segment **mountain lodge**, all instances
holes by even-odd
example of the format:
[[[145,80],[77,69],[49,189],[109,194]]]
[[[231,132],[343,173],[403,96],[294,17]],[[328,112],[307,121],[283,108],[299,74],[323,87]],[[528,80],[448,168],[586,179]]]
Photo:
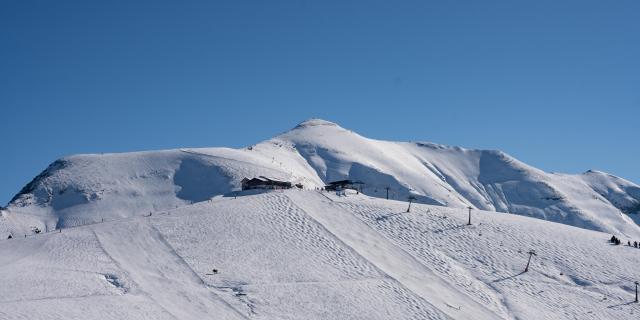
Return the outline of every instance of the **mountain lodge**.
[[[287,181],[282,181],[262,176],[250,179],[244,178],[241,182],[242,186],[242,190],[261,189],[288,189],[292,188],[292,183]]]

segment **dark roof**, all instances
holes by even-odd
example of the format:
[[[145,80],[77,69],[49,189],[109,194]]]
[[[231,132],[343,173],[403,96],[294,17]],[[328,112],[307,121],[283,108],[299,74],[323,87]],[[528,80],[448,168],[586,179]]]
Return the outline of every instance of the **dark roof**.
[[[254,185],[258,184],[277,185],[286,185],[290,186],[291,182],[286,181],[282,181],[262,176],[261,176],[257,178],[254,178],[256,177],[250,179],[246,178],[245,177],[242,181],[243,184]]]
[[[248,179],[250,178],[245,178],[241,181],[244,183],[253,183],[264,182],[266,181],[258,178],[254,178]]]

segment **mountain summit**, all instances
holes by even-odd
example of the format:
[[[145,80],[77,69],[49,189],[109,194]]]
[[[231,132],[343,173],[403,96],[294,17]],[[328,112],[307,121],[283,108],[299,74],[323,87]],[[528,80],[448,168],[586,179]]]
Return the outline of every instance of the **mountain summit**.
[[[394,142],[369,139],[329,121],[318,119],[310,119],[273,138],[242,149],[220,148],[183,149],[135,153],[76,155],[57,160],[22,189],[11,201],[0,219],[0,232],[22,232],[34,226],[45,229],[82,225],[114,217],[125,217],[169,209],[230,194],[240,189],[241,179],[264,176],[300,184],[306,189],[320,188],[333,181],[346,179],[362,181],[362,192],[368,196],[405,201],[411,195],[420,203],[457,208],[474,208],[523,215],[599,231],[639,236],[640,187],[626,180],[598,171],[590,171],[577,175],[548,173],[530,166],[500,151],[467,149],[420,142]]]
[[[294,129],[298,129],[317,126],[328,126],[339,127],[339,125],[333,122],[321,119],[316,118],[312,118],[304,121],[298,124]]]
[[[215,319],[508,319],[637,319],[634,280],[639,279],[638,254],[639,227],[632,218],[638,216],[639,186],[605,173],[592,170],[580,175],[550,174],[532,167],[500,151],[467,149],[420,142],[392,142],[369,139],[325,120],[311,119],[271,139],[242,149],[220,148],[185,149],[115,154],[76,155],[59,159],[26,185],[0,214],[0,273],[4,285],[0,286],[0,319],[204,319],[215,315]],[[336,180],[348,180],[360,190],[317,190]],[[290,190],[264,191],[271,185]]]

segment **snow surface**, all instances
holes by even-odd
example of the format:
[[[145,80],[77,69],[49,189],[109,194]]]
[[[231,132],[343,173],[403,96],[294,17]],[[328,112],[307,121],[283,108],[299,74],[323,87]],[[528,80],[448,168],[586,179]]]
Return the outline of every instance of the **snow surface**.
[[[597,171],[591,171],[578,175],[547,173],[527,165],[500,151],[466,149],[419,142],[393,142],[368,139],[325,120],[311,119],[276,137],[243,149],[217,148],[188,149],[114,154],[101,154],[70,156],[56,161],[15,196],[0,218],[0,234],[29,234],[33,226],[45,230],[88,224],[108,219],[129,217],[159,210],[174,208],[206,200],[219,195],[230,195],[240,188],[241,179],[265,176],[303,184],[306,189],[316,189],[334,180],[350,179],[364,182],[364,194],[385,198],[388,186],[391,199],[404,200],[412,194],[419,203],[461,208],[469,206],[484,210],[514,213],[589,229],[640,238],[640,187],[626,180]]]
[[[499,151],[466,149],[419,142],[393,142],[368,139],[325,120],[311,119],[274,138],[242,149],[208,148],[113,154],[76,155],[57,160],[23,188],[0,214],[0,319],[483,319],[637,319],[639,308],[633,301],[634,281],[640,280],[640,249],[607,243],[613,233],[624,241],[640,241],[640,186],[594,169],[578,175],[548,173],[527,165]],[[239,192],[241,179],[263,176],[304,184],[304,190]],[[362,192],[349,191],[346,197],[316,190],[340,178],[365,182]],[[523,273],[529,250],[536,250],[529,272]],[[418,200],[408,213],[406,199],[410,194]],[[467,225],[468,206],[472,206],[473,225]]]
[[[467,210],[415,203],[407,214],[407,202],[381,199],[351,192],[344,198],[325,192],[289,190],[217,198],[167,211],[158,211],[147,217],[134,217],[66,229],[33,236],[0,241],[0,319],[430,319],[638,319],[640,305],[633,302],[633,281],[640,278],[640,249],[609,245],[608,234],[521,216],[473,210],[473,225],[467,226]],[[523,272],[530,249],[537,251],[527,274]]]

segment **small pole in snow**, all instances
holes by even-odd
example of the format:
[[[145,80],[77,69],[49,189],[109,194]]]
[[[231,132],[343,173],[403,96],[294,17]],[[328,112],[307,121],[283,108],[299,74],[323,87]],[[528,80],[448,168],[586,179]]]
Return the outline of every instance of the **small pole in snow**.
[[[471,222],[471,210],[473,209],[470,205],[468,208],[469,212],[468,210],[468,225],[469,225],[473,224]]]
[[[386,192],[386,198],[388,201],[389,197],[389,191],[390,187],[388,185],[386,188],[385,186]]]
[[[526,266],[524,272],[528,272],[529,265],[531,260],[532,256],[537,255],[534,250],[530,250],[528,253],[529,253],[529,258]]]
[[[635,302],[637,303],[639,302],[638,297],[638,288],[639,282],[637,281],[633,282],[635,283]]]
[[[410,212],[411,205],[413,200],[417,200],[416,199],[413,195],[411,195],[408,197],[409,203],[409,205],[407,211],[406,211],[407,213]]]

